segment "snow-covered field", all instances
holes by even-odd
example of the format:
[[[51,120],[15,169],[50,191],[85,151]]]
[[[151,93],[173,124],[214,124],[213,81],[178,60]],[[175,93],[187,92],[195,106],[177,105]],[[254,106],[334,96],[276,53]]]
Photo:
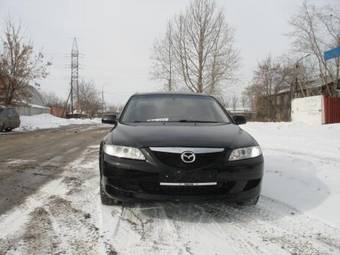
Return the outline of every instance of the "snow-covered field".
[[[58,128],[64,126],[73,125],[92,124],[96,124],[100,123],[100,119],[69,119],[59,118],[54,116],[50,114],[38,114],[40,115],[26,116],[20,116],[21,123],[20,127],[14,130],[15,131],[28,131],[40,129]]]
[[[263,149],[265,158],[265,168],[266,172],[263,190],[263,194],[267,196],[278,200],[290,205],[304,213],[320,219],[340,229],[340,124],[336,124],[319,126],[311,126],[299,123],[249,123],[243,128],[255,137]]]
[[[340,125],[317,126],[289,123],[250,123],[242,127],[253,135],[262,146],[265,158],[265,174],[262,197],[256,207],[236,207],[222,202],[182,203],[138,203],[121,206],[102,206],[99,199],[97,146],[88,147],[80,158],[66,167],[62,175],[44,186],[21,205],[0,216],[0,253],[17,254],[245,254],[340,254]]]

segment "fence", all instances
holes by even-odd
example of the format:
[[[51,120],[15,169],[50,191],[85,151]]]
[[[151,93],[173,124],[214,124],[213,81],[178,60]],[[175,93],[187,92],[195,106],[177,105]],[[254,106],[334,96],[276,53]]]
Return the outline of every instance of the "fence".
[[[325,124],[334,123],[339,123],[340,121],[340,97],[332,97],[324,96],[324,122]]]
[[[323,123],[323,96],[311,96],[313,97],[296,98],[292,100],[291,107],[291,118],[293,122],[302,122],[308,124],[319,125]]]
[[[23,116],[22,115],[30,116],[39,114],[48,113],[50,112],[50,108],[48,107],[41,106],[35,105],[31,105],[31,104],[29,105],[19,105],[15,106],[16,109],[19,114],[19,115]]]

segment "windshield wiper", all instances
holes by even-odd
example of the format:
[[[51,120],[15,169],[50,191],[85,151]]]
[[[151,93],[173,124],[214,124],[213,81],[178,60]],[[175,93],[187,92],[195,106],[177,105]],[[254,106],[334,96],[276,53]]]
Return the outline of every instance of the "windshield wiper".
[[[178,122],[193,123],[220,123],[216,121],[212,121],[198,120],[192,120],[180,119],[182,120],[170,121],[168,122]]]
[[[151,121],[147,120],[141,121],[138,120],[130,122],[133,123],[156,123],[154,122],[162,123],[166,123],[170,122],[171,123],[175,122],[184,123],[228,123],[226,122],[211,121],[199,120],[192,120],[183,119],[179,120],[172,120],[156,121]]]
[[[129,122],[132,123],[160,123],[169,122],[167,121],[151,121],[147,120],[139,121],[141,120],[137,120]]]

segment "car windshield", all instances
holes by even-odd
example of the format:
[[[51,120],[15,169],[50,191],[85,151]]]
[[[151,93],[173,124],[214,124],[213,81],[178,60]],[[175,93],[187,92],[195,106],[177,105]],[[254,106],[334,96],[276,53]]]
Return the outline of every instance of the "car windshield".
[[[126,123],[149,122],[191,122],[214,123],[230,123],[230,119],[216,100],[211,97],[205,96],[181,95],[144,95],[132,97],[126,107],[121,118],[121,122]]]

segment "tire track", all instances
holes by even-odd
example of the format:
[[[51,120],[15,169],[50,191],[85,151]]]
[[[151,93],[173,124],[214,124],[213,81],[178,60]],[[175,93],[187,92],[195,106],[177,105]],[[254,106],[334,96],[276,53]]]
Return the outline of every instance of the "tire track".
[[[283,217],[274,218],[275,212],[267,209],[280,207],[280,214],[281,212],[288,209],[291,213],[291,208],[288,207],[283,210],[281,202],[275,205],[273,200],[266,200],[266,198],[262,198],[259,206],[251,209],[243,208],[236,208],[230,207],[229,209],[223,208],[218,209],[223,213],[229,210],[230,215],[237,226],[242,229],[247,229],[252,232],[252,236],[257,236],[267,243],[275,244],[279,250],[280,247],[290,253],[301,254],[318,254],[322,253],[327,254],[336,254],[340,253],[340,248],[334,249],[334,247],[337,247],[337,243],[331,242],[331,244],[323,243],[318,240],[319,235],[317,231],[322,231],[322,236],[326,236],[330,237],[335,235],[339,237],[340,234],[338,230],[331,227],[314,219],[310,219],[306,216],[301,214],[299,218],[295,219],[290,213]],[[271,215],[271,217],[266,219],[266,215]]]

